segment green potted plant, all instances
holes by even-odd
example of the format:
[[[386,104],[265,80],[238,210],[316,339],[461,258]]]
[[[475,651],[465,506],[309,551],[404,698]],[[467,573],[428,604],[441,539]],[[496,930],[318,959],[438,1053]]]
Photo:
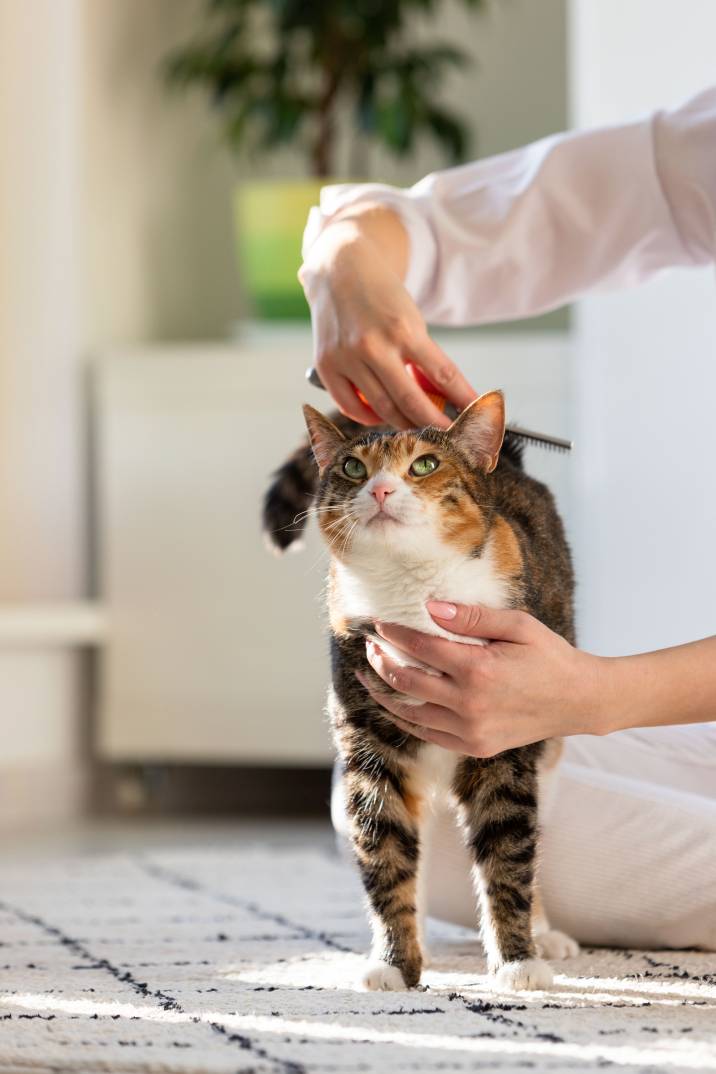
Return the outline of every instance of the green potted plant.
[[[307,215],[326,182],[335,181],[337,137],[341,123],[349,123],[360,144],[379,143],[398,156],[408,155],[422,135],[434,138],[450,163],[463,160],[467,138],[466,126],[458,116],[435,102],[435,92],[447,70],[468,62],[467,54],[445,43],[417,44],[407,31],[418,16],[435,20],[444,0],[206,0],[206,29],[193,41],[175,50],[166,58],[165,73],[172,86],[202,86],[222,118],[226,141],[235,153],[250,149],[265,153],[288,143],[302,147],[308,179],[242,183],[236,191],[235,214],[242,272],[258,316],[292,318],[306,315],[306,306],[295,276],[300,262],[300,240]],[[485,0],[462,0],[476,10]]]

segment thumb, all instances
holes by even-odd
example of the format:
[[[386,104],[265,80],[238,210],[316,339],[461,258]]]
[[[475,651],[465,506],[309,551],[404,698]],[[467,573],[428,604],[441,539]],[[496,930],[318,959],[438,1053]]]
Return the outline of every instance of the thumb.
[[[456,634],[472,637],[523,643],[529,640],[535,620],[525,612],[512,609],[495,609],[480,605],[463,605],[437,601],[429,601],[426,606],[431,616],[438,625]]]

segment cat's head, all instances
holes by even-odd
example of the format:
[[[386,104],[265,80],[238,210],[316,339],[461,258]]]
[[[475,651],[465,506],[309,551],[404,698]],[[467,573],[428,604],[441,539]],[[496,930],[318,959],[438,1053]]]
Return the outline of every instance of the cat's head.
[[[470,556],[483,543],[489,523],[491,494],[488,476],[497,464],[505,428],[503,393],[495,391],[483,395],[466,408],[446,431],[434,428],[405,432],[367,432],[350,440],[327,418],[311,406],[304,406],[304,415],[321,477],[315,505],[320,529],[334,556],[348,562],[353,555],[391,550],[418,553],[429,543],[447,543]]]

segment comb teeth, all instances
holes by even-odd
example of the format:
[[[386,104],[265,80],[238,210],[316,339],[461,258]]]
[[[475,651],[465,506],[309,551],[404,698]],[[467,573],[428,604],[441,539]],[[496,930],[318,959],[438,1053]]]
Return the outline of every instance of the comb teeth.
[[[536,446],[564,453],[569,452],[573,446],[572,441],[567,439],[551,436],[526,429],[516,424],[508,424],[505,429],[512,434]]]

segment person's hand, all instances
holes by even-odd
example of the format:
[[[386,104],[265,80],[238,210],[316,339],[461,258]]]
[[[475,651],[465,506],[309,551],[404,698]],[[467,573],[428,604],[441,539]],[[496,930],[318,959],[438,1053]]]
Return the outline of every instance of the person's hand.
[[[395,690],[425,703],[421,705],[401,704],[393,695],[376,691],[364,675],[357,676],[398,727],[420,739],[469,756],[486,757],[533,742],[569,734],[602,732],[598,701],[600,694],[600,659],[578,650],[527,613],[513,610],[496,610],[481,606],[463,606],[434,601],[426,605],[436,624],[458,635],[491,640],[486,646],[463,643],[388,624],[375,624],[378,634],[400,650],[441,673],[438,677],[413,667],[402,667],[376,644],[367,640],[367,659],[376,673]]]
[[[451,422],[427,397],[405,366],[406,361],[419,366],[440,392],[460,409],[468,405],[477,395],[452,361],[430,337],[421,314],[402,283],[402,269],[407,260],[407,235],[394,214],[377,209],[375,213],[331,223],[312,247],[299,273],[311,310],[314,341],[314,362],[323,384],[343,413],[364,425],[387,424],[402,430],[431,424],[446,428]],[[360,401],[355,389],[359,390],[368,405]]]

